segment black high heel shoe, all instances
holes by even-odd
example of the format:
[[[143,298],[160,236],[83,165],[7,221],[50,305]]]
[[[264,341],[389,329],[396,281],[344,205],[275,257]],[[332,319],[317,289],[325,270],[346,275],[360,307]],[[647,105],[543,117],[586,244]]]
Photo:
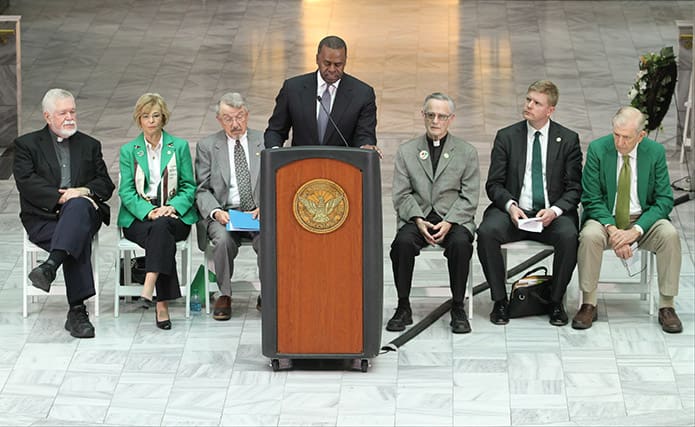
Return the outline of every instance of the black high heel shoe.
[[[144,309],[148,309],[156,307],[156,302],[153,296],[153,299],[149,299],[143,296],[140,296],[142,303],[141,307]]]
[[[161,321],[158,319],[157,311],[155,308],[155,316],[156,326],[161,329],[166,330],[170,330],[172,326],[171,321],[170,319],[165,320]]]

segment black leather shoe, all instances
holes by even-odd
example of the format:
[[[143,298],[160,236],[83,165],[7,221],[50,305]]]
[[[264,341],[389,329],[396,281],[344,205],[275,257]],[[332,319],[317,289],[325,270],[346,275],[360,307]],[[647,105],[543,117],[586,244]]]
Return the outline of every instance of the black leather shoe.
[[[549,315],[550,320],[549,321],[550,324],[556,326],[565,326],[568,322],[568,317],[565,311],[564,307],[562,303],[557,303],[553,305]]]
[[[171,320],[169,319],[164,320],[160,321],[157,314],[157,310],[155,308],[155,314],[156,326],[161,329],[166,330],[170,330],[172,326]]]
[[[93,326],[89,320],[88,313],[84,304],[76,307],[71,307],[67,314],[67,319],[65,325],[65,329],[69,331],[72,336],[78,338],[93,338],[95,335],[95,331]]]
[[[405,330],[406,325],[409,325],[413,323],[412,318],[412,311],[410,307],[405,308],[398,306],[394,315],[387,323],[386,330],[396,332]]]
[[[453,333],[460,334],[471,333],[471,328],[465,309],[463,305],[453,304],[451,311],[451,320],[450,325]]]
[[[36,267],[29,273],[28,277],[31,281],[33,286],[46,292],[50,291],[51,284],[55,279],[56,275],[56,271],[58,267],[53,261],[49,259]]]
[[[149,299],[143,296],[140,297],[140,298],[142,302],[142,308],[145,309],[154,308],[156,305],[156,301],[155,303],[154,299]]]
[[[257,300],[256,308],[259,312],[260,311],[262,310],[262,306],[261,295],[258,295]]]
[[[493,308],[490,314],[490,320],[493,324],[500,325],[505,325],[509,323],[508,305],[508,301],[505,299],[500,301],[495,301]]]

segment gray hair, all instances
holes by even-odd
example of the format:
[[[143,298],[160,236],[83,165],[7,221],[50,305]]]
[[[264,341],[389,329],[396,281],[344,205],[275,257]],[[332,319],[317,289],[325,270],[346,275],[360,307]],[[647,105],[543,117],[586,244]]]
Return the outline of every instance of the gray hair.
[[[69,91],[62,89],[58,88],[54,88],[47,91],[42,100],[42,109],[44,113],[52,113],[54,110],[56,105],[56,101],[60,99],[70,98],[74,100],[74,96]]]
[[[234,92],[230,92],[223,94],[216,107],[216,115],[220,115],[220,107],[222,103],[230,107],[235,108],[242,108],[246,111],[249,112],[246,102],[244,98],[240,93]]]
[[[423,111],[425,111],[428,103],[431,100],[436,100],[445,101],[448,103],[450,114],[455,114],[455,104],[453,99],[449,96],[443,93],[439,92],[435,92],[426,96],[423,105]]]
[[[646,116],[639,110],[631,106],[622,106],[612,118],[612,123],[613,127],[623,127],[631,125],[635,125],[635,129],[637,133],[645,129],[646,121]]]

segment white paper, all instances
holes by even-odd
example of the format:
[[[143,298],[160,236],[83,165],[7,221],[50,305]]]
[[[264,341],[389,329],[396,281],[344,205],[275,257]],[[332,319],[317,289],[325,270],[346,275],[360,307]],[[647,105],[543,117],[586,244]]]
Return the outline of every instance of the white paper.
[[[631,249],[633,254],[630,258],[626,259],[621,259],[621,262],[628,272],[629,276],[634,276],[640,272],[642,267],[641,262],[641,255],[638,251],[638,245],[636,241],[631,245]]]
[[[525,219],[520,218],[518,221],[518,228],[525,231],[539,233],[543,231],[542,219],[538,217],[529,218]]]

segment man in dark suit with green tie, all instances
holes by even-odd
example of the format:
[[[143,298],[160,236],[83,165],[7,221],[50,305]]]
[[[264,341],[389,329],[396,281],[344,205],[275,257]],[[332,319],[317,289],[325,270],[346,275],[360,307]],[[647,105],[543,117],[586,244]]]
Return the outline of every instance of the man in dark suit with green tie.
[[[573,320],[572,327],[576,329],[588,329],[597,318],[597,299],[596,290],[604,249],[611,248],[619,259],[629,259],[633,254],[633,244],[637,243],[639,247],[656,253],[659,291],[660,295],[658,320],[665,332],[678,333],[682,331],[682,324],[674,309],[674,297],[678,292],[681,261],[681,248],[678,234],[668,217],[674,205],[664,147],[645,136],[645,116],[638,110],[632,107],[621,107],[612,119],[613,133],[593,141],[589,146],[582,179],[583,226],[579,239],[578,262],[579,286],[583,293],[583,303]]]
[[[554,246],[552,302],[549,314],[551,325],[564,326],[568,320],[562,301],[576,264],[578,225],[577,209],[581,193],[581,163],[582,157],[578,134],[550,119],[558,100],[558,89],[551,81],[541,80],[533,83],[528,87],[523,110],[524,120],[498,131],[493,146],[486,188],[487,193],[492,203],[485,211],[483,220],[478,229],[478,254],[489,286],[494,305],[489,317],[493,324],[503,325],[509,322],[508,301],[505,286],[506,274],[500,246],[505,243],[523,240],[533,240]],[[519,219],[538,217],[544,228],[540,233],[525,231],[518,227]]]

